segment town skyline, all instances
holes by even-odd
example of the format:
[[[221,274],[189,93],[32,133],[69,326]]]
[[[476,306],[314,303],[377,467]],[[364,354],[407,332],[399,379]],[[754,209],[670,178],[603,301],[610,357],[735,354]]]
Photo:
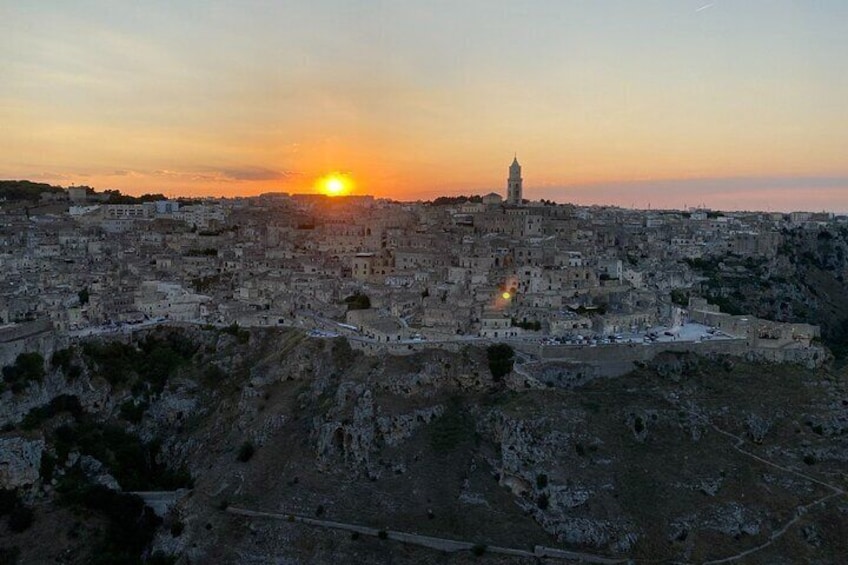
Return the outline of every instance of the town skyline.
[[[783,206],[770,202],[748,206],[711,206],[709,202],[698,199],[699,192],[693,191],[688,201],[685,195],[676,197],[683,203],[675,206],[673,199],[624,204],[624,199],[615,199],[616,191],[626,187],[612,183],[601,183],[575,188],[598,188],[614,196],[608,198],[570,193],[577,197],[569,200],[569,192],[552,193],[544,187],[529,186],[530,194],[523,199],[528,202],[546,201],[561,205],[609,207],[636,210],[691,210],[700,209],[731,212],[773,212],[778,213],[801,212],[823,212],[833,214],[845,214],[842,209],[800,205],[800,207]],[[509,190],[505,187],[493,187],[453,191],[446,193],[426,192],[417,197],[395,198],[390,195],[375,195],[362,190],[354,185],[354,189],[338,194],[332,194],[320,187],[321,179],[312,186],[302,190],[272,187],[255,193],[241,193],[222,195],[204,191],[182,193],[174,190],[165,192],[152,189],[125,190],[115,186],[108,187],[92,186],[84,182],[64,185],[57,183],[53,185],[61,188],[88,187],[98,192],[117,191],[125,195],[135,197],[160,194],[169,199],[206,199],[249,198],[265,195],[281,194],[325,196],[329,198],[348,197],[373,197],[401,203],[411,203],[432,201],[439,198],[481,197],[493,193],[506,197]],[[722,180],[729,182],[746,180],[758,186],[771,182],[781,189],[790,189],[785,179],[693,179],[691,182],[702,189],[720,185]],[[822,178],[818,179],[808,179],[810,183],[826,189],[833,186],[839,179]],[[633,184],[650,184],[672,187],[678,181],[672,180],[658,181],[638,181]],[[4,179],[13,182],[19,181],[36,182],[29,179]],[[556,190],[567,191],[576,187],[561,187]],[[332,178],[332,174],[322,178]]]
[[[118,189],[130,195],[152,192],[190,196],[249,196],[271,191],[310,192],[321,177],[337,172],[353,178],[357,192],[404,201],[505,189],[505,168],[515,151],[526,164],[526,197],[589,205],[676,209],[698,205],[725,210],[848,210],[848,169],[843,154],[848,138],[843,102],[848,96],[848,84],[838,71],[848,52],[848,41],[837,25],[848,16],[848,7],[834,1],[803,5],[791,2],[646,2],[554,3],[539,1],[518,5],[353,6],[337,1],[283,7],[252,3],[242,6],[189,2],[177,8],[154,2],[142,7],[118,7],[95,0],[71,7],[59,2],[0,7],[6,26],[0,45],[5,79],[0,87],[0,120],[5,125],[0,147],[0,177]]]

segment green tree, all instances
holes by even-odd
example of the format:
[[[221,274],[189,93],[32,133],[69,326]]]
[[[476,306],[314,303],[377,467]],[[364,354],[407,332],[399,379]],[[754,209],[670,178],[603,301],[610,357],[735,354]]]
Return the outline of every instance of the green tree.
[[[500,343],[491,345],[487,349],[487,354],[490,370],[495,381],[499,381],[502,377],[507,375],[512,370],[514,362],[514,351],[512,347],[507,344]]]
[[[6,383],[9,384],[13,392],[18,393],[23,391],[29,382],[34,381],[40,382],[45,377],[44,364],[44,359],[40,353],[36,352],[19,354],[14,364],[3,368],[3,377]]]

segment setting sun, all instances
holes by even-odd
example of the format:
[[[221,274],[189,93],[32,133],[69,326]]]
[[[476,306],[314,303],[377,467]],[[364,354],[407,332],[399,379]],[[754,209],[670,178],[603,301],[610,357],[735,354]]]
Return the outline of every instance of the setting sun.
[[[316,187],[318,192],[331,196],[339,196],[349,194],[353,187],[353,183],[348,175],[341,173],[332,173],[320,178],[316,183]]]

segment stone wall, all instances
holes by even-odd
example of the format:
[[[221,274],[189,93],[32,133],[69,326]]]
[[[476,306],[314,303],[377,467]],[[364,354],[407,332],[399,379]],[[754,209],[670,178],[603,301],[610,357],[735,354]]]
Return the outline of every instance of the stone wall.
[[[0,368],[13,364],[20,353],[38,352],[48,361],[55,350],[64,346],[64,340],[60,340],[54,331],[49,320],[23,323],[0,329]]]

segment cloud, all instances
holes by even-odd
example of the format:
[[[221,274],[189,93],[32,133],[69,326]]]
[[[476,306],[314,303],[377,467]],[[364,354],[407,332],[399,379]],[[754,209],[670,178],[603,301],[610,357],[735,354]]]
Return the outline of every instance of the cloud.
[[[211,167],[204,167],[199,171],[179,171],[164,169],[155,170],[150,173],[152,176],[183,180],[210,182],[227,182],[240,181],[245,182],[260,181],[285,180],[293,178],[300,174],[296,172],[284,170],[283,171],[255,166],[243,166],[222,169]]]
[[[81,176],[87,176],[85,175],[74,175],[66,173],[52,172],[41,172],[36,174],[26,175],[25,178],[37,180],[67,181],[69,181],[76,177]]]
[[[142,172],[131,170],[123,169],[119,169],[112,172],[110,176],[129,177],[142,177],[146,175]]]
[[[248,166],[246,167],[241,167],[224,169],[220,171],[221,175],[227,179],[241,181],[256,181],[285,180],[297,175],[298,174],[291,171],[281,171],[260,167],[254,167]]]

